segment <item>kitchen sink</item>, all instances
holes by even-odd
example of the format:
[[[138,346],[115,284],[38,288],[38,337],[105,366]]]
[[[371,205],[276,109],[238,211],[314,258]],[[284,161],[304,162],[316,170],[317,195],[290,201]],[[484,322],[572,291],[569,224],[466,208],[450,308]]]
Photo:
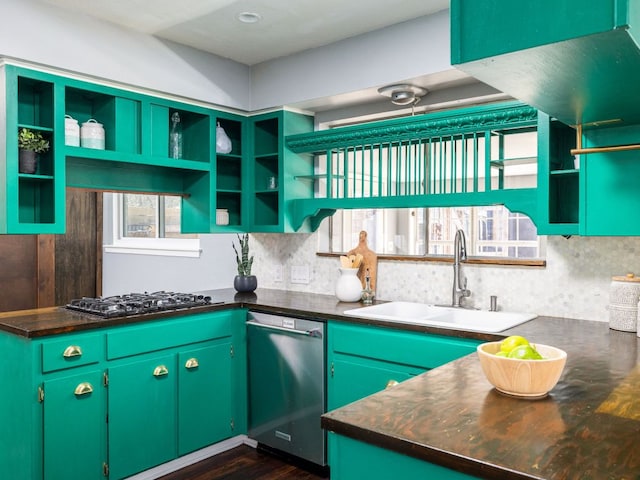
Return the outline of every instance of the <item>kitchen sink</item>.
[[[345,315],[370,319],[394,322],[443,327],[462,330],[495,333],[514,327],[537,317],[535,314],[512,312],[497,312],[441,306],[412,302],[395,301],[371,306],[346,310]]]

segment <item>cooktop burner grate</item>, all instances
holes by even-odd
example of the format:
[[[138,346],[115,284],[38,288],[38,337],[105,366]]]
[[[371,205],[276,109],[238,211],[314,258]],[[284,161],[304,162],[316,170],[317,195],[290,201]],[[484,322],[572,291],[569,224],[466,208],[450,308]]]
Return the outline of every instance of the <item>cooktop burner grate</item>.
[[[87,297],[71,300],[65,308],[97,315],[107,318],[113,318],[164,311],[192,308],[212,304],[211,297],[197,294],[160,291],[152,293],[135,293],[106,297]]]

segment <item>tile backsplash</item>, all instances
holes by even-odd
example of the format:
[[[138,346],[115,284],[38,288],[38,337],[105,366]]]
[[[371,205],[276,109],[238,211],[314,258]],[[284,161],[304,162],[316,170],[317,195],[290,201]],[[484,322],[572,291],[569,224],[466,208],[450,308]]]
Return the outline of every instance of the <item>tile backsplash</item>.
[[[640,273],[640,237],[570,237],[550,236],[547,240],[546,267],[521,267],[474,265],[463,264],[463,271],[468,280],[468,288],[473,293],[466,303],[482,309],[488,309],[491,295],[497,295],[499,310],[531,312],[542,315],[602,321],[608,321],[609,288],[612,276],[631,272]],[[258,276],[259,287],[327,294],[334,294],[339,262],[337,258],[316,256],[318,238],[315,234],[252,234],[252,250],[255,256],[253,273]],[[451,263],[400,261],[389,261],[381,259],[378,264],[377,298],[385,300],[404,300],[438,304],[450,304],[453,272]],[[291,267],[309,267],[309,284],[291,282]],[[282,265],[282,281],[278,281],[275,272]]]

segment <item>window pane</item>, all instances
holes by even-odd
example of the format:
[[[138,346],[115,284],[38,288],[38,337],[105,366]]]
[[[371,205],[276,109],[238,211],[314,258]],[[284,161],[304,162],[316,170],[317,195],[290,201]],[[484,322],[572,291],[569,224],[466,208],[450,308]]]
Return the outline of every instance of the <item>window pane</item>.
[[[358,245],[360,231],[367,231],[368,248],[380,254],[403,255],[424,255],[425,251],[426,225],[426,209],[367,209],[365,210],[343,210],[336,212],[331,219],[332,225],[331,246],[333,252],[347,252]]]
[[[164,230],[161,236],[168,238],[198,238],[198,234],[181,234],[181,198],[177,196],[163,196],[164,210],[163,209],[164,218]]]
[[[422,209],[400,209],[340,210],[328,219],[329,228],[320,231],[331,231],[330,242],[331,252],[345,252],[356,247],[360,230],[367,230],[369,247],[378,254],[399,255],[453,255],[453,243],[456,230],[461,229],[466,233],[468,255],[475,256],[521,258],[540,258],[542,255],[540,238],[532,221],[524,215],[510,212],[503,205],[482,207],[450,207]]]
[[[158,196],[137,194],[123,194],[123,227],[123,236],[128,237],[138,237],[153,238],[157,237],[158,227],[157,213],[158,209]]]

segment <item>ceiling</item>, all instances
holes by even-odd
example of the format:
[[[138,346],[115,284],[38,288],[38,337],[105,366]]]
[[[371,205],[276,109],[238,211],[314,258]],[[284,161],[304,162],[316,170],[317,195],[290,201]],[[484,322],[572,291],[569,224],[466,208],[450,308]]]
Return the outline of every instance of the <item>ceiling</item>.
[[[403,0],[396,2],[384,0],[91,0],[38,0],[58,7],[96,18],[163,39],[190,46],[249,66],[325,45],[447,9],[451,0]],[[399,83],[410,83],[430,91],[427,101],[420,103],[420,110],[447,108],[475,102],[497,100],[496,92],[459,70],[451,70],[409,79],[399,79]],[[372,86],[363,90],[300,102],[290,106],[317,113],[325,111],[332,113],[326,115],[335,125],[350,121],[354,107],[361,109],[355,114],[361,119],[372,119],[388,116],[390,108],[396,116],[415,112],[411,107],[393,105],[378,93],[377,87]],[[257,13],[261,19],[255,23],[242,23],[237,16],[247,12]],[[479,86],[483,90],[466,92],[468,86]]]
[[[252,65],[305,50],[324,45],[449,8],[449,0],[404,0],[397,2],[382,0],[168,0],[41,0],[47,3],[105,20],[128,28],[199,49],[248,65]],[[238,15],[245,12],[257,13],[261,19],[255,23],[243,23],[238,20]]]

